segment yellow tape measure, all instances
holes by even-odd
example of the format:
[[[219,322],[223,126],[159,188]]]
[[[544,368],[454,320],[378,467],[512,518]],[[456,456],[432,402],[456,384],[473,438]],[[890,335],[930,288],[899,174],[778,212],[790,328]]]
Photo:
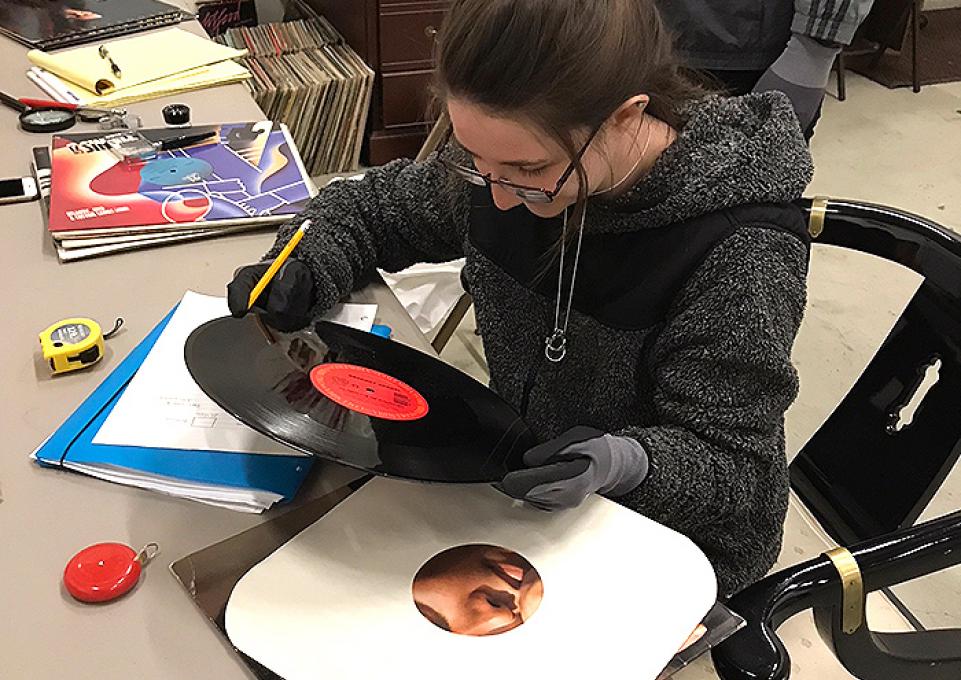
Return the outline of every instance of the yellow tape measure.
[[[124,323],[123,318],[118,318],[113,329],[103,335],[100,325],[91,319],[83,318],[72,318],[59,321],[38,334],[44,358],[55,375],[87,367],[102,359],[104,348],[104,339],[108,339],[114,335]]]

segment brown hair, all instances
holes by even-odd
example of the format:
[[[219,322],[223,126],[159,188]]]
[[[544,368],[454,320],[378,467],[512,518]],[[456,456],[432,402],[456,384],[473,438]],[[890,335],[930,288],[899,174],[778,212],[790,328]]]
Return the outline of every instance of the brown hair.
[[[674,53],[670,39],[652,0],[454,0],[438,35],[435,94],[441,102],[453,96],[502,115],[506,114],[525,118],[549,133],[573,160],[580,145],[574,135],[599,128],[619,106],[638,93],[650,96],[647,112],[676,128],[683,126],[685,105],[706,93],[683,73]],[[587,198],[587,177],[580,162],[576,167],[580,188],[575,214],[583,208]]]

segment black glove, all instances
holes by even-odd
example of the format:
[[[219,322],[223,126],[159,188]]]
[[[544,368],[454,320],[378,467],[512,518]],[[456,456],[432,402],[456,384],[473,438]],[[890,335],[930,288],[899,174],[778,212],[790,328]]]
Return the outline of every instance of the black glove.
[[[252,310],[258,312],[269,325],[281,331],[293,331],[304,327],[312,321],[311,310],[314,304],[314,285],[309,269],[304,263],[290,258],[280,269],[255,302]],[[233,317],[240,318],[247,314],[250,294],[270,265],[270,261],[242,267],[235,272],[233,280],[227,285],[227,299],[229,309]]]

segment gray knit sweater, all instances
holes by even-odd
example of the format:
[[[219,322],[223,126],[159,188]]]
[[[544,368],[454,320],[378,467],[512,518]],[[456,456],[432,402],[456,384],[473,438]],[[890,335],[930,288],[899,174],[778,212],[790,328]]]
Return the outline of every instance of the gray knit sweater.
[[[715,566],[722,595],[729,595],[765,574],[779,553],[788,489],[783,420],[799,384],[789,355],[804,309],[808,251],[799,210],[788,203],[799,197],[811,178],[811,161],[789,101],[777,92],[732,99],[712,97],[692,106],[687,124],[647,177],[617,199],[590,201],[565,360],[556,364],[544,360],[544,339],[553,328],[557,271],[546,246],[560,233],[556,221],[537,220],[522,207],[504,214],[489,206],[489,192],[456,185],[434,156],[420,165],[403,159],[369,171],[362,181],[338,182],[324,189],[298,218],[281,229],[271,258],[306,216],[314,223],[297,251],[314,276],[318,314],[354,288],[376,266],[395,272],[417,262],[466,258],[464,278],[474,298],[477,319],[491,373],[491,387],[518,409],[539,439],[551,438],[578,424],[638,439],[650,457],[649,475],[634,491],[613,499],[693,538]]]

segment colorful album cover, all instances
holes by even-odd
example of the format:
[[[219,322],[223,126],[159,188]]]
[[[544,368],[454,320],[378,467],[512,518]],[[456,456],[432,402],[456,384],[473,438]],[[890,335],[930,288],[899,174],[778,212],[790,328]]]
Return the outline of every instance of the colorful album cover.
[[[68,46],[123,35],[150,28],[178,23],[184,15],[178,7],[158,0],[0,0],[0,32],[31,47],[49,49]]]
[[[285,126],[267,121],[174,129],[54,135],[52,147],[52,185],[49,227],[55,238],[97,236],[109,233],[131,233],[227,226],[252,222],[279,222],[303,210],[314,189]],[[116,148],[136,141],[138,133],[154,141],[214,130],[215,135],[183,148],[161,151],[148,160],[122,158]]]
[[[204,0],[197,3],[197,18],[208,35],[212,37],[220,35],[229,29],[244,26],[258,26],[258,18],[255,0]]]

